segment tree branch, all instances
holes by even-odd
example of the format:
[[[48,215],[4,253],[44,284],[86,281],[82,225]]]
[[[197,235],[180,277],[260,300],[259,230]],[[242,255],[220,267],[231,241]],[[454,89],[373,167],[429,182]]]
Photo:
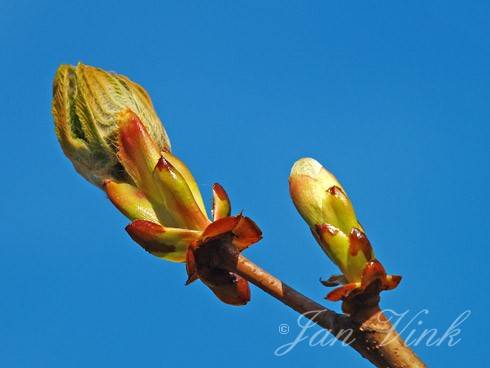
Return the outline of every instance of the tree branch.
[[[382,312],[377,304],[373,307],[363,310],[355,315],[349,316],[335,313],[298,292],[264,270],[240,254],[238,257],[227,257],[223,266],[229,271],[236,273],[299,313],[330,332],[338,339],[348,344],[377,367],[390,368],[396,368],[409,367],[414,368],[425,367],[425,365],[405,343]]]

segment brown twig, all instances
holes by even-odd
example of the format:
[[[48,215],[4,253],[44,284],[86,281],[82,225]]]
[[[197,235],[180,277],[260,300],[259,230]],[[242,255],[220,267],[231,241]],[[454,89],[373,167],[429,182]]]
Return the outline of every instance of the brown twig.
[[[235,257],[225,257],[224,266],[230,271],[238,274],[291,308],[330,332],[338,339],[348,344],[377,367],[394,368],[410,367],[412,368],[425,367],[425,365],[405,343],[379,308],[378,305],[365,309],[354,315],[350,316],[335,313],[298,292],[264,270],[243,256],[239,255]]]

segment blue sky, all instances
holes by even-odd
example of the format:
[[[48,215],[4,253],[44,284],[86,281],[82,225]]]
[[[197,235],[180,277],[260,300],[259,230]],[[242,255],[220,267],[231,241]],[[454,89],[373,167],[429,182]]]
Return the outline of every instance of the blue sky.
[[[389,272],[404,275],[399,289],[383,294],[383,306],[412,317],[425,308],[430,312],[410,328],[437,328],[440,336],[460,314],[469,309],[472,315],[461,325],[460,341],[455,347],[418,345],[415,349],[430,366],[490,365],[485,332],[488,328],[489,193],[490,75],[490,7],[487,1],[294,2],[258,1],[239,2],[79,1],[34,2],[3,0],[0,5],[2,144],[0,283],[0,365],[4,367],[192,366],[277,367],[305,365],[309,367],[341,366],[370,367],[350,349],[341,346],[311,347],[306,341],[281,358],[274,355],[275,348],[292,340],[299,332],[295,313],[253,287],[251,304],[239,309],[220,304],[201,283],[183,287],[186,276],[182,265],[170,264],[149,256],[131,241],[123,229],[127,222],[107,201],[102,192],[79,177],[63,155],[55,138],[50,108],[52,78],[58,64],[81,61],[130,76],[148,90],[172,140],[174,150],[192,169],[208,202],[212,183],[219,182],[227,189],[236,212],[242,209],[262,227],[264,240],[246,252],[249,257],[296,288],[319,301],[327,293],[317,280],[337,271],[314,242],[289,200],[287,178],[294,160],[312,155],[337,175],[347,189],[375,250]],[[279,324],[290,324],[289,335],[278,334]],[[335,310],[339,305],[324,302]]]

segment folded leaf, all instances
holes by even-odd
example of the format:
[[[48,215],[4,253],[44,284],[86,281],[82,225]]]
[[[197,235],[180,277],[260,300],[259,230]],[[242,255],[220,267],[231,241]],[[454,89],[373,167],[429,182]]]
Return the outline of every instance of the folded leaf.
[[[104,180],[111,179],[120,182],[133,182],[128,174],[121,166],[116,154],[118,149],[117,143],[119,127],[118,113],[127,108],[137,113],[143,124],[159,148],[170,148],[170,143],[161,122],[154,109],[149,96],[142,87],[121,75],[79,63],[77,66],[62,65],[58,68],[53,83],[53,113],[57,135],[64,152],[81,175],[98,187],[102,187]]]

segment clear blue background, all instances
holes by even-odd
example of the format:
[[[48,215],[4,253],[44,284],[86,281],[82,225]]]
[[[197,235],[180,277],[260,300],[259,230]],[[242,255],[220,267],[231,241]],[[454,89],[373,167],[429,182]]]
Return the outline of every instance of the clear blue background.
[[[52,78],[58,64],[81,61],[130,76],[149,91],[171,137],[175,151],[190,165],[208,201],[211,183],[218,181],[229,191],[236,212],[242,209],[264,229],[264,241],[247,252],[249,257],[311,297],[321,301],[326,291],[317,280],[335,272],[294,210],[288,195],[287,175],[294,161],[303,156],[313,156],[335,172],[348,190],[377,253],[389,271],[405,276],[400,288],[383,296],[383,306],[413,315],[424,307],[430,311],[419,328],[437,328],[441,335],[461,312],[471,310],[473,315],[461,325],[460,343],[454,347],[416,347],[416,351],[432,366],[488,366],[488,286],[489,232],[490,10],[488,1],[335,2],[331,1],[166,2],[152,1],[0,1],[1,139],[0,367],[85,367],[252,366],[369,367],[352,349],[340,347],[309,347],[305,342],[281,359],[273,355],[274,350],[297,335],[296,314],[255,288],[250,305],[236,309],[219,303],[201,283],[184,288],[185,274],[182,265],[170,264],[149,256],[131,241],[123,229],[127,222],[105,199],[103,193],[78,176],[56,142],[50,110]],[[290,335],[279,335],[278,324],[290,324]]]

